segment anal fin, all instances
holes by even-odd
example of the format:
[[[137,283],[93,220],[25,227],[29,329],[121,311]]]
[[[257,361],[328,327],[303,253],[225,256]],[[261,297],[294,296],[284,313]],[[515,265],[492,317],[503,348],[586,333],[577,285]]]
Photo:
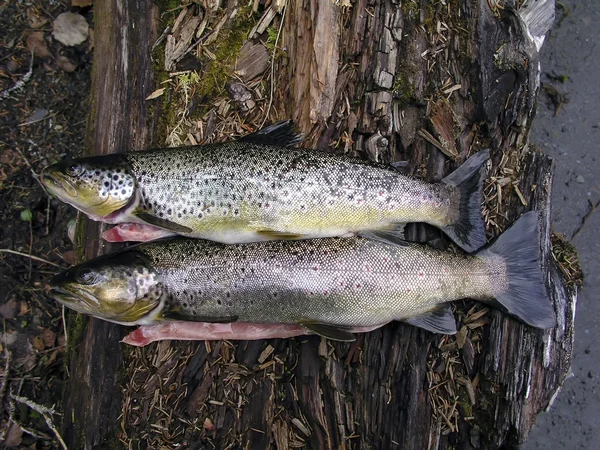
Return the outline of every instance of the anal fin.
[[[456,321],[452,313],[452,311],[449,305],[440,305],[434,309],[419,315],[403,320],[407,323],[435,333],[448,334],[456,334]]]
[[[375,230],[368,230],[359,232],[358,235],[367,239],[373,240],[389,244],[398,245],[402,246],[406,245],[404,233],[405,223],[398,223],[393,225],[393,227],[383,229]]]
[[[332,340],[344,342],[352,342],[356,339],[353,333],[342,327],[330,324],[326,324],[318,322],[312,321],[299,321],[298,324],[319,335]]]
[[[183,225],[178,224],[169,220],[156,217],[151,214],[144,212],[135,212],[134,214],[140,219],[148,223],[157,227],[165,229],[171,231],[175,233],[191,233],[193,230],[190,228]]]

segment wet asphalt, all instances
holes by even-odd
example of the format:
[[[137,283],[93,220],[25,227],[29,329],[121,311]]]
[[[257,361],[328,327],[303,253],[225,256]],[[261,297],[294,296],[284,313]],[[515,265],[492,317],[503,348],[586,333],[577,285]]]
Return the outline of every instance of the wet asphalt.
[[[553,219],[555,231],[565,234],[578,249],[585,276],[585,282],[578,299],[575,324],[575,343],[572,366],[572,375],[565,382],[561,392],[548,412],[539,415],[535,427],[521,450],[546,449],[600,449],[600,314],[600,210],[594,210],[590,205],[600,205],[600,0],[569,0],[557,2],[557,20],[542,49],[542,82],[549,84],[565,95],[567,102],[562,104],[556,114],[545,93],[541,93],[531,138],[543,151],[554,159],[556,168],[553,197]],[[581,228],[582,221],[587,214],[587,219]]]

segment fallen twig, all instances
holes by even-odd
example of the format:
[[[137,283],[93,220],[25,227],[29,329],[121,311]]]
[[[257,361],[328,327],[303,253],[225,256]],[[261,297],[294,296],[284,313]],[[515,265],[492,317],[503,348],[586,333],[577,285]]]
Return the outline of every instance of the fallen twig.
[[[33,68],[34,54],[32,51],[31,55],[29,68],[28,72],[24,75],[22,79],[20,80],[12,87],[0,92],[0,98],[5,99],[9,97],[11,92],[21,89],[30,79],[33,72]]]
[[[43,416],[45,420],[47,425],[53,432],[55,436],[58,440],[64,450],[69,450],[65,443],[53,422],[52,417],[55,413],[54,408],[48,408],[44,406],[34,402],[27,398],[22,396],[11,394],[11,398],[21,403],[26,405]]]
[[[275,39],[271,61],[270,92],[269,101],[265,115],[261,127],[262,128],[268,119],[271,108],[272,107],[274,91],[274,86],[275,82],[274,77],[274,71],[275,59],[277,50],[277,46],[281,35],[285,19],[285,15],[287,10],[287,1],[282,10],[281,15],[282,15],[280,24],[276,39]]]
[[[0,253],[6,253],[13,254],[29,258],[36,261],[54,266],[59,268],[63,267],[58,264],[54,263],[39,257],[20,252],[14,250],[6,249],[0,249]]]

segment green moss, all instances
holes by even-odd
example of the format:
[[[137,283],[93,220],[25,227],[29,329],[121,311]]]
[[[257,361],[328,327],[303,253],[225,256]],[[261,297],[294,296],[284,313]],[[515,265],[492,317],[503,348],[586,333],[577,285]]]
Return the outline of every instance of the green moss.
[[[408,80],[405,74],[400,71],[396,73],[396,79],[393,88],[393,93],[396,99],[397,98],[399,103],[401,107],[407,105],[414,94],[414,87]]]
[[[414,0],[406,0],[401,2],[401,8],[405,19],[409,19],[413,20],[419,17],[420,12],[420,8],[418,3]]]
[[[78,313],[67,311],[67,327],[66,331],[67,341],[66,356],[64,359],[66,365],[72,358],[72,352],[83,337],[88,321],[87,317]]]
[[[497,432],[497,423],[495,418],[496,410],[496,402],[498,398],[506,398],[505,388],[500,385],[484,379],[480,383],[478,391],[481,394],[477,396],[477,404],[472,409],[472,417],[475,417],[475,422],[480,428],[482,438],[493,435]]]
[[[433,33],[436,31],[435,28],[439,17],[437,5],[433,3],[427,3],[425,10],[425,16],[423,19],[423,25],[428,32]]]
[[[233,20],[221,30],[216,41],[207,48],[216,56],[214,60],[209,59],[205,61],[205,68],[196,88],[196,95],[203,101],[208,98],[218,96],[224,93],[226,83],[228,82],[232,75],[235,63],[241,48],[250,31],[256,22],[256,18],[252,15],[252,11],[250,7],[245,7],[240,9]]]
[[[472,417],[473,413],[473,408],[471,402],[465,389],[460,389],[459,392],[458,402],[462,412],[463,417]]]

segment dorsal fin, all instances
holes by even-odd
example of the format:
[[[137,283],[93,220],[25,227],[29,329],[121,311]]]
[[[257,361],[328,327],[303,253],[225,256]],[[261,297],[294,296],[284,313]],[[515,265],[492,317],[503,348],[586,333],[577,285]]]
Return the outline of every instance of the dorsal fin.
[[[293,122],[289,119],[284,121],[280,121],[238,139],[240,141],[257,144],[278,146],[283,147],[292,147],[302,141],[302,135],[298,133],[294,130]]]

